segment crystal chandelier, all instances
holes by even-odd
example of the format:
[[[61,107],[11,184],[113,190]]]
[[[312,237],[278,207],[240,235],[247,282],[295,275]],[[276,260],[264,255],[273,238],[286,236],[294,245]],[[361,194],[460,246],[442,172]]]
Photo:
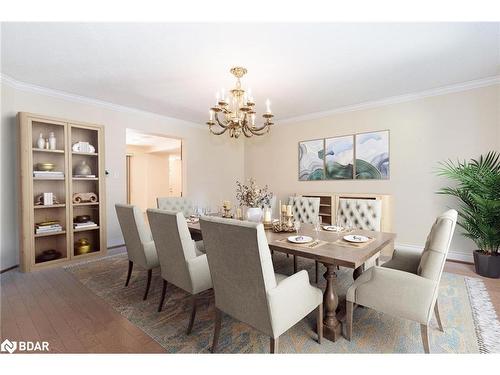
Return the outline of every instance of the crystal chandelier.
[[[231,138],[237,138],[243,133],[247,138],[255,135],[260,136],[268,133],[273,122],[271,120],[274,116],[270,109],[270,102],[268,98],[266,101],[266,112],[262,115],[265,120],[262,126],[256,128],[255,121],[255,101],[251,94],[250,88],[247,93],[241,86],[240,78],[247,73],[247,69],[240,67],[233,67],[230,71],[237,79],[235,88],[229,91],[228,97],[226,99],[224,89],[216,94],[216,105],[209,110],[210,119],[207,124],[211,133],[217,135],[221,135],[228,131]],[[212,129],[215,125],[217,130]]]

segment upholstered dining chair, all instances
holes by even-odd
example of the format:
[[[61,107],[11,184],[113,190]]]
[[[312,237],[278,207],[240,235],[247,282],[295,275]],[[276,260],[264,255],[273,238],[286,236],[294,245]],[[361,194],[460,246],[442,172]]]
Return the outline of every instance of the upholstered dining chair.
[[[289,205],[292,205],[292,213],[295,221],[299,221],[302,223],[313,224],[319,219],[320,199],[321,198],[305,197],[297,196],[299,197],[289,197]],[[315,260],[315,281],[317,285],[319,278],[319,263]],[[297,271],[297,258],[294,254],[293,258],[294,272],[295,274]]]
[[[273,213],[275,208],[276,202],[276,197],[277,196],[273,195],[270,200],[268,204],[266,204],[263,202],[261,203],[260,208],[264,210],[267,209],[271,210],[272,214]]]
[[[183,197],[157,197],[157,208],[161,210],[171,211],[178,212],[182,212],[185,217],[189,217],[190,215],[194,213],[194,207],[192,201],[187,198]]]
[[[115,208],[122,233],[124,238],[128,256],[128,271],[125,286],[128,286],[131,276],[134,264],[136,264],[145,269],[148,273],[146,289],[143,300],[147,299],[148,294],[150,287],[153,269],[159,266],[158,258],[154,242],[150,231],[145,222],[143,214],[135,205],[115,204]]]
[[[162,310],[168,282],[182,289],[192,295],[192,310],[187,330],[187,334],[191,333],[194,323],[196,313],[198,298],[198,294],[212,288],[212,283],[206,255],[203,252],[203,243],[192,241],[190,234],[185,218],[181,212],[177,212],[154,209],[148,209],[147,213],[158,254],[163,282],[162,292],[159,303],[158,312]]]
[[[270,349],[272,353],[278,352],[278,340],[280,336],[315,309],[317,309],[317,322],[318,342],[321,343],[323,328],[322,317],[322,291],[311,285],[306,270],[288,277],[274,273],[271,255],[263,225],[259,223],[205,216],[200,219],[200,223],[214,287],[216,313],[212,352],[216,352],[220,332],[222,312],[249,325],[270,337]]]
[[[420,254],[409,252],[396,251],[393,260],[386,263],[381,267],[375,266],[362,273],[348,290],[346,295],[347,305],[347,339],[351,341],[352,331],[353,309],[355,304],[371,308],[381,312],[420,323],[422,339],[425,353],[430,353],[428,326],[434,310],[439,329],[443,331],[437,303],[440,281],[450,244],[454,231],[457,219],[457,212],[453,210],[448,210],[437,218],[432,227],[423,250]]]
[[[350,223],[354,228],[364,230],[377,231],[381,231],[382,205],[382,200],[368,199],[340,198],[337,210],[336,224],[339,225],[345,226]],[[375,264],[378,265],[380,261],[378,253],[375,257],[367,261],[364,267]]]

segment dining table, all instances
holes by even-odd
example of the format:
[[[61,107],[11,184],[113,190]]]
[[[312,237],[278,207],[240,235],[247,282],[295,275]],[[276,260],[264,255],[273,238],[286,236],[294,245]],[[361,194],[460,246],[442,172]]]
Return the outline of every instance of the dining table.
[[[313,260],[323,264],[327,270],[323,276],[327,282],[323,295],[323,333],[325,338],[335,342],[342,334],[342,327],[341,322],[344,309],[339,309],[339,297],[335,286],[336,268],[340,266],[353,269],[353,276],[354,280],[363,272],[365,263],[369,260],[379,255],[382,249],[394,241],[396,235],[391,233],[354,229],[347,234],[352,235],[368,236],[369,240],[366,244],[350,244],[342,238],[348,233],[330,231],[322,229],[315,231],[314,225],[302,224],[299,232],[300,236],[310,236],[314,240],[309,244],[295,244],[286,239],[295,233],[285,232],[275,232],[271,229],[265,230],[269,247],[272,252],[279,252]],[[191,233],[196,236],[202,236],[199,222],[188,222],[188,226]]]

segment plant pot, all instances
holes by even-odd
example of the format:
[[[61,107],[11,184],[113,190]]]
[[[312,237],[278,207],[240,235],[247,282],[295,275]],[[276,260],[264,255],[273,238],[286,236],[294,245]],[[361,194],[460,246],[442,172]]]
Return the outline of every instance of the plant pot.
[[[263,211],[261,208],[257,208],[253,207],[252,208],[248,208],[246,214],[248,222],[249,221],[256,222],[260,222],[262,221]]]
[[[476,249],[473,254],[475,267],[475,272],[481,276],[492,278],[500,278],[500,255],[492,255],[486,254]]]

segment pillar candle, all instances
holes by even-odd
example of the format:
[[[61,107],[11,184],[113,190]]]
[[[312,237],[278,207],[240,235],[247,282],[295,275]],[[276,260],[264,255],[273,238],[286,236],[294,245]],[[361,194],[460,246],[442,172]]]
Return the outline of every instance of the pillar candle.
[[[264,217],[264,222],[266,223],[270,223],[271,221],[271,212],[268,208],[265,212]]]
[[[289,204],[286,208],[287,215],[290,216],[292,215],[292,206],[290,205]]]

